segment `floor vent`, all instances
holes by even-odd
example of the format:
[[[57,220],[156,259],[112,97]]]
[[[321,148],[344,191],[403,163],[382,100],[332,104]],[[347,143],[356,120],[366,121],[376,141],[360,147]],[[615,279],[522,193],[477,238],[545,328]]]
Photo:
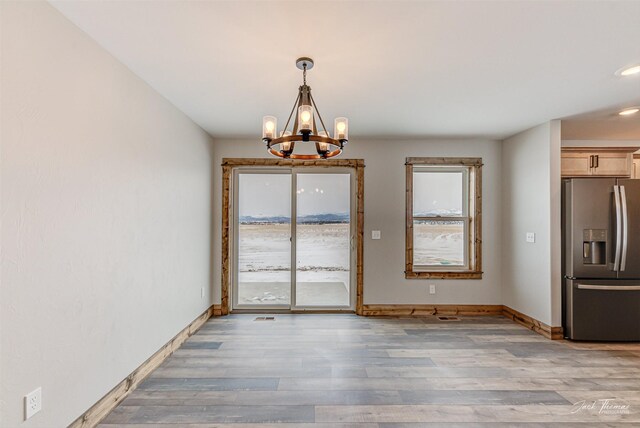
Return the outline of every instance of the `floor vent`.
[[[441,321],[460,321],[460,318],[452,316],[438,316],[437,318]]]
[[[265,316],[261,317],[256,317],[254,321],[275,321],[275,317],[273,316]]]

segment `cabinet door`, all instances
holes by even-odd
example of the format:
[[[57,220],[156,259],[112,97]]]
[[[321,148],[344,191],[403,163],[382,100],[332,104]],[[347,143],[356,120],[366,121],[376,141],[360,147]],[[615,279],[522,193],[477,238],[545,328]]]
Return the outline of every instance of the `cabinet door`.
[[[633,171],[632,178],[636,179],[640,179],[640,158],[638,158],[633,160]]]
[[[596,158],[592,175],[599,176],[630,177],[632,172],[633,159],[631,153],[600,153],[595,154]]]
[[[592,175],[592,168],[591,166],[593,161],[590,153],[574,152],[562,153],[561,162],[561,173],[563,177],[573,177],[588,176]]]

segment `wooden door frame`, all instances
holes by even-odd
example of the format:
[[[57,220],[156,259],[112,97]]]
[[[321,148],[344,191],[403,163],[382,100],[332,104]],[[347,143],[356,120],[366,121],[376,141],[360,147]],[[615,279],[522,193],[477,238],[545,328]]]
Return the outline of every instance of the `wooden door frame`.
[[[362,315],[363,309],[363,252],[364,230],[364,169],[365,165],[363,159],[311,160],[295,160],[256,158],[222,158],[222,233],[221,282],[221,314],[226,315],[230,312],[229,304],[230,272],[232,255],[230,242],[231,206],[231,182],[233,169],[240,167],[308,167],[333,167],[354,168],[356,178],[356,306],[355,311],[357,315]]]

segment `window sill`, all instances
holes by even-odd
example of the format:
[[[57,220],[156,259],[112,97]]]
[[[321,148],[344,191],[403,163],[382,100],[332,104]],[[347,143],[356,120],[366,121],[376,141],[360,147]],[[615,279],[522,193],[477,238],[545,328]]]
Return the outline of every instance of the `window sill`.
[[[406,279],[482,279],[483,272],[471,271],[441,272],[443,271],[420,272],[416,272],[408,271],[404,273]]]

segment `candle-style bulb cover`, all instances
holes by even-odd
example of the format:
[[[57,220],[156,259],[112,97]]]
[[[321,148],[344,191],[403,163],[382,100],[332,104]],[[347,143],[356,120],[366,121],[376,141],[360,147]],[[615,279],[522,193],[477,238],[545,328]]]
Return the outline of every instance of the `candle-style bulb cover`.
[[[348,140],[348,119],[344,117],[339,117],[335,119],[334,126],[334,138],[338,140]]]
[[[264,139],[274,139],[277,134],[277,119],[273,116],[263,116],[262,137]]]

